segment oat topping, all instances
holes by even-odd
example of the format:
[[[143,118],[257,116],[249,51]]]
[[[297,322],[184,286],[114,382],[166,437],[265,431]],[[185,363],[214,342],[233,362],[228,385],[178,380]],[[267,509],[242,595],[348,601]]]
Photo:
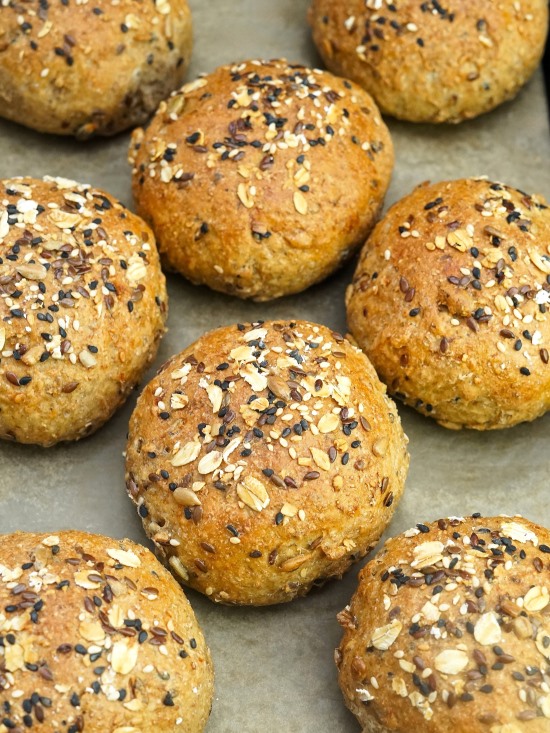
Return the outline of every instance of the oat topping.
[[[475,514],[469,519],[451,518],[429,525],[419,525],[403,535],[387,542],[385,550],[363,571],[362,583],[366,583],[361,600],[356,599],[339,616],[340,623],[349,630],[337,657],[339,664],[353,653],[346,646],[366,638],[366,654],[357,643],[354,648],[362,656],[354,658],[352,665],[358,700],[365,705],[374,705],[383,691],[386,706],[391,704],[391,695],[406,699],[427,720],[451,720],[451,710],[469,704],[478,721],[486,725],[488,733],[515,728],[515,720],[523,731],[521,721],[550,718],[550,547],[538,538],[535,526],[519,517],[486,519]],[[505,710],[494,694],[500,686],[512,682],[516,690]],[[372,631],[362,629],[372,613],[380,625]],[[358,603],[374,604],[372,611],[358,608]],[[426,542],[419,544],[417,537],[421,533]],[[352,639],[362,631],[361,639]]]

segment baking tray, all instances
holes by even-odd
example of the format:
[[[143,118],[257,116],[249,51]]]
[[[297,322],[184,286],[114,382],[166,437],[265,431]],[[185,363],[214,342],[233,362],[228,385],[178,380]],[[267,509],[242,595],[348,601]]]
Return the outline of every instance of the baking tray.
[[[358,725],[344,707],[337,683],[332,653],[341,636],[335,614],[345,606],[355,589],[358,568],[352,569],[342,581],[332,583],[302,599],[275,608],[245,609],[216,606],[191,590],[188,594],[212,650],[216,671],[216,695],[207,733],[357,733]],[[521,513],[550,527],[550,503],[548,499],[550,416],[504,432],[451,432],[401,406],[403,424],[410,438],[411,466],[405,494],[389,531],[396,534],[419,521],[470,513]],[[127,426],[136,394],[101,431],[86,440],[46,450],[0,442],[0,532],[25,530],[48,531],[72,527],[146,542],[140,523],[125,493],[123,459]],[[396,166],[387,205],[408,192],[420,181],[486,174],[529,191],[550,196],[550,136],[542,75],[540,71],[518,98],[491,114],[457,127],[433,127],[389,121],[396,148]],[[189,78],[220,64],[249,57],[283,57],[315,65],[319,63],[305,20],[308,0],[191,0],[197,38]],[[344,290],[353,273],[353,263],[328,281],[302,294],[267,304],[246,303],[187,284],[182,278],[169,276],[170,305],[169,328],[151,373],[171,355],[185,347],[206,330],[238,321],[278,318],[303,318],[321,322],[340,331],[345,330]],[[0,176],[47,174],[75,178],[104,188],[131,206],[130,171],[125,160],[129,135],[87,143],[43,136],[9,123],[0,123]]]

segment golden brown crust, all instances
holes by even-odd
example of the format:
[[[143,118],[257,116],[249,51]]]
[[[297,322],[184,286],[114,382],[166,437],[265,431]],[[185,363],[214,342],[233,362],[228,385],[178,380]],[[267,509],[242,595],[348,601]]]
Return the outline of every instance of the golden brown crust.
[[[206,724],[212,700],[213,676],[210,654],[189,603],[172,577],[145,548],[132,542],[75,531],[63,531],[54,535],[21,533],[0,536],[0,704],[2,708],[1,733],[31,729],[76,733],[83,730],[90,733],[142,733],[146,731],[200,733]]]
[[[157,350],[167,314],[167,294],[153,235],[148,225],[103,191],[64,179],[16,178],[0,180],[0,438],[48,446],[62,440],[75,440],[91,433],[108,419],[140,379]]]
[[[446,427],[484,429],[503,428],[539,417],[550,408],[550,321],[548,314],[550,264],[547,247],[550,235],[550,211],[543,199],[497,183],[475,178],[422,185],[393,206],[375,229],[362,254],[347,299],[349,328],[364,350],[391,392]]]
[[[340,683],[347,704],[368,733],[546,733],[549,729],[550,709],[550,596],[550,532],[520,517],[473,517],[465,519],[450,519],[418,526],[388,541],[383,549],[361,572],[359,587],[350,605],[338,617],[346,632],[336,654]]]
[[[40,131],[87,138],[93,135],[110,135],[129,127],[144,123],[160,102],[182,82],[190,59],[192,44],[191,14],[186,0],[96,0],[92,3],[24,1],[10,0],[0,6],[0,115]]]
[[[165,262],[190,280],[239,297],[262,301],[297,292],[328,276],[365,240],[381,208],[393,165],[393,148],[389,134],[371,98],[357,86],[329,74],[280,61],[251,61],[221,68],[185,86],[162,105],[147,131],[135,131],[130,154],[133,165],[133,189],[138,211],[153,227]]]
[[[145,389],[132,416],[127,451],[127,488],[161,557],[181,581],[219,602],[262,605],[285,601],[306,593],[314,583],[343,573],[352,562],[364,556],[382,535],[402,494],[408,463],[406,442],[394,404],[387,397],[368,360],[357,348],[327,328],[304,322],[271,322],[221,328],[209,333],[169,361]]]
[[[442,2],[406,0],[313,0],[309,15],[315,42],[328,68],[359,83],[374,97],[382,112],[403,119],[418,122],[457,122],[477,116],[514,97],[534,72],[542,56],[548,27],[548,5],[546,0],[526,0],[518,3],[513,0],[449,0]]]

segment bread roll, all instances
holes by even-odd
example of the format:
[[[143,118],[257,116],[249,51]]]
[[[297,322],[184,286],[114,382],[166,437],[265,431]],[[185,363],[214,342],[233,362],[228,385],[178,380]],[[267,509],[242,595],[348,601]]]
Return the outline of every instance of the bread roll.
[[[191,14],[186,0],[110,0],[42,2],[4,2],[0,8],[0,115],[41,132],[76,136],[82,139],[97,135],[111,135],[146,121],[162,99],[182,83],[190,59],[192,44]]]
[[[550,595],[550,531],[519,517],[482,517],[475,515],[467,519],[452,518],[418,526],[387,542],[383,550],[361,571],[359,587],[350,604],[338,617],[346,632],[336,654],[340,684],[347,704],[362,725],[364,733],[510,733],[546,733],[550,728]]]
[[[355,85],[326,73],[279,61],[250,61],[223,67],[187,85],[162,104],[148,129],[134,131],[130,154],[133,170],[133,189],[137,210],[154,229],[165,264],[192,281],[238,297],[264,301],[301,291],[331,274],[364,242],[381,209],[393,165],[393,148],[389,134],[370,96]]]
[[[349,328],[392,394],[449,428],[497,429],[538,418],[550,408],[550,322],[547,303],[550,299],[550,212],[543,198],[485,179],[463,179],[422,185],[393,206],[376,228],[363,250],[347,299]]]
[[[76,531],[62,531],[54,535],[23,533],[0,535],[0,700],[3,708],[0,728],[2,732],[31,730],[97,733],[141,733],[146,731],[200,733],[205,727],[212,700],[213,673],[209,652],[190,605],[171,576],[146,549],[128,540],[117,540]]]
[[[358,82],[373,96],[383,113],[414,122],[460,122],[487,112],[515,96],[534,72],[543,54],[548,27],[548,3],[543,0],[458,0],[416,2],[412,0],[314,0],[308,13],[315,43],[328,69]]]
[[[355,561],[363,557],[383,533],[402,494],[408,463],[406,441],[394,406],[364,355],[339,335],[326,328],[301,321],[280,321],[227,327],[208,333],[168,362],[143,391],[131,419],[127,453],[127,488],[159,556],[183,583],[222,603],[265,605],[291,600],[328,578],[341,575]]]
[[[152,232],[144,222],[102,190],[60,178],[17,178],[0,180],[0,438],[48,446],[63,440],[75,440],[90,434],[105,422],[126,398],[155,355],[167,315],[167,295]]]

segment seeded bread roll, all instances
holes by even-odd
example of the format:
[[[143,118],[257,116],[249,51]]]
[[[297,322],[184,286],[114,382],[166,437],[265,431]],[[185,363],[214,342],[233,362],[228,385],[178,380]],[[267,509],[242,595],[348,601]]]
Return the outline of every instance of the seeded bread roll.
[[[263,301],[300,291],[332,274],[365,240],[381,209],[393,165],[393,148],[389,134],[370,96],[358,87],[324,72],[278,61],[249,61],[220,69],[185,86],[161,106],[147,131],[135,130],[129,155],[133,166],[133,190],[138,212],[153,226],[165,264],[194,282],[239,297]]]
[[[355,561],[364,556],[384,532],[402,493],[409,460],[399,416],[365,356],[337,333],[307,322],[262,322],[222,328],[207,334],[169,361],[145,389],[132,416],[127,451],[127,489],[161,558],[174,572],[178,580],[202,592],[216,602],[264,605],[291,600],[325,579],[342,574]]]
[[[458,122],[475,117],[514,97],[531,76],[541,60],[548,28],[548,3],[544,0],[452,0],[442,3],[432,0],[421,2],[410,0],[313,0],[309,14],[315,43],[328,68],[359,83],[373,96],[383,113],[414,122]]]
[[[109,418],[137,383],[156,352],[167,314],[167,297],[153,234],[144,222],[103,191],[64,179],[17,178],[0,180],[0,438],[48,446],[63,440],[75,440],[90,434]]]
[[[213,691],[213,674],[209,651],[189,603],[174,580],[148,550],[128,540],[120,540],[74,531],[63,531],[56,535],[21,533],[0,536],[0,637],[0,703],[2,707],[1,731],[34,730],[97,733],[137,733],[145,731],[201,733],[209,715]]]
[[[7,0],[0,8],[0,115],[42,132],[87,138],[93,135],[111,135],[129,127],[144,123],[162,99],[182,83],[191,54],[192,42],[191,16],[186,0],[95,0],[91,2],[47,2],[27,0],[23,3]]]
[[[422,524],[387,542],[383,550],[361,571],[359,587],[350,604],[338,617],[346,632],[336,655],[340,684],[348,707],[357,716],[365,733],[522,733],[547,733],[550,725],[550,555],[550,531],[519,517],[485,518],[475,515],[467,519],[453,518],[426,525]]]
[[[546,309],[550,296],[550,260],[547,249],[550,238],[550,211],[543,199],[498,183],[473,178],[432,184],[422,184],[388,211],[367,242],[346,297],[350,330],[371,361],[391,393],[448,428],[471,428],[482,430],[507,427],[539,417],[550,408],[550,320]]]

